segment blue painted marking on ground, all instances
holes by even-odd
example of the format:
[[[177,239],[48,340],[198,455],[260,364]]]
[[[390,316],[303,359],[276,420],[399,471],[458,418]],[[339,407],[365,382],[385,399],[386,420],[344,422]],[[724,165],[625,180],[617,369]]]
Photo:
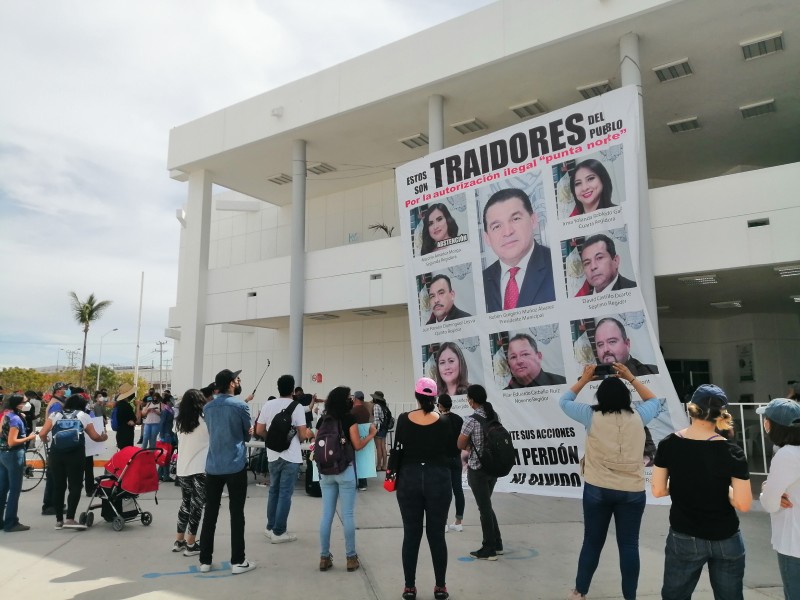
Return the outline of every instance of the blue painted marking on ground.
[[[508,547],[503,555],[498,555],[498,560],[523,560],[535,558],[539,555],[538,551],[532,548],[518,548],[508,549]],[[463,556],[456,559],[461,562],[471,562],[479,560],[472,556]]]
[[[143,574],[142,577],[149,579],[155,579],[161,577],[170,576],[191,575],[202,578],[218,578],[232,576],[230,569],[230,562],[221,562],[219,567],[209,573],[201,573],[198,565],[188,565],[187,570],[181,571],[159,573],[157,572]]]

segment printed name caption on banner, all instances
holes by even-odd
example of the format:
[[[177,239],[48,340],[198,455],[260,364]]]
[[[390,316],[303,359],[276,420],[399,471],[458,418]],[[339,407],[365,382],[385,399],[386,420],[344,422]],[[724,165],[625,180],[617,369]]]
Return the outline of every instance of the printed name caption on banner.
[[[511,390],[504,390],[505,397],[511,397],[515,404],[547,402],[553,397],[562,394],[562,389],[555,387],[539,387],[534,388]]]
[[[617,306],[623,304],[632,297],[632,292],[628,291],[617,291],[613,293],[613,298],[608,298],[604,296],[585,296],[580,298],[582,304],[588,308],[593,309],[609,306]]]

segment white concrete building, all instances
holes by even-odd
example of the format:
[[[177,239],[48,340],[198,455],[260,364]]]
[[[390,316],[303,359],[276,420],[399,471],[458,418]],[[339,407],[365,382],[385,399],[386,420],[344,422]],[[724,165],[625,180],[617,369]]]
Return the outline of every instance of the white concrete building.
[[[655,280],[662,349],[678,386],[712,379],[737,399],[751,395],[758,402],[785,392],[787,379],[800,379],[800,277],[780,276],[800,272],[800,198],[794,185],[800,178],[800,14],[795,0],[569,0],[504,0],[344,63],[175,128],[170,135],[168,167],[173,178],[187,182],[187,204],[177,212],[181,227],[180,266],[177,305],[170,311],[168,336],[175,340],[173,391],[202,386],[221,368],[243,369],[244,388],[253,387],[269,360],[272,364],[257,399],[265,400],[280,373],[292,372],[306,391],[324,394],[340,382],[368,392],[382,389],[392,403],[413,401],[406,286],[392,168],[429,152],[517,123],[521,118],[578,102],[587,94],[641,80]],[[744,381],[739,361],[751,349],[754,381]],[[685,276],[714,275],[710,285],[688,285]],[[373,225],[396,229],[390,238]]]

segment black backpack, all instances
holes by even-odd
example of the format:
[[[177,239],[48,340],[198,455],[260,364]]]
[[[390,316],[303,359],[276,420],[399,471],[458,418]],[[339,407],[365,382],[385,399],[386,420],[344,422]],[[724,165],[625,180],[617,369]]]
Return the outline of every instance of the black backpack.
[[[383,413],[383,417],[381,421],[380,431],[384,433],[392,430],[395,426],[395,419],[392,414],[390,410],[386,404],[381,406]]]
[[[471,416],[480,424],[484,436],[482,452],[478,455],[483,471],[494,477],[504,477],[510,472],[516,461],[516,457],[511,437],[509,433],[496,418],[491,421],[475,413]]]
[[[315,437],[313,456],[321,475],[334,475],[342,473],[354,459],[355,455],[354,449],[342,427],[340,420],[327,414],[322,419]]]
[[[280,411],[272,420],[266,433],[265,439],[267,448],[277,452],[282,452],[288,449],[291,443],[292,438],[296,435],[296,429],[292,425],[292,414],[299,403],[298,401],[292,401],[288,406]]]

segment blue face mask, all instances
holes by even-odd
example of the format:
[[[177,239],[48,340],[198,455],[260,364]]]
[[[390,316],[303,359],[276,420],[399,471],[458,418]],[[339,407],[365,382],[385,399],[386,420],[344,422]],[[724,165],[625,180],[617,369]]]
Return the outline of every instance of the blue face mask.
[[[71,390],[70,388],[66,388],[64,392],[64,398],[69,398],[71,395]]]

